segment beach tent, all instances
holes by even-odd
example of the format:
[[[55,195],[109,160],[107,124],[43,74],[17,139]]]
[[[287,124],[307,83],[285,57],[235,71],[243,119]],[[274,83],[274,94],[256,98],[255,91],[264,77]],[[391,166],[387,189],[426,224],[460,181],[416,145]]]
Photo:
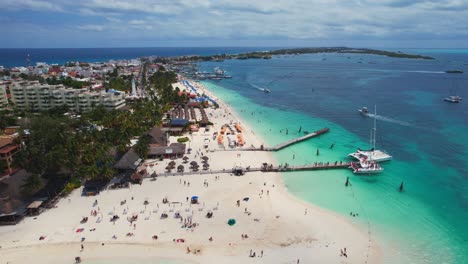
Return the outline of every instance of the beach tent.
[[[234,219],[229,219],[227,223],[228,223],[228,225],[232,226],[236,224],[236,220]]]

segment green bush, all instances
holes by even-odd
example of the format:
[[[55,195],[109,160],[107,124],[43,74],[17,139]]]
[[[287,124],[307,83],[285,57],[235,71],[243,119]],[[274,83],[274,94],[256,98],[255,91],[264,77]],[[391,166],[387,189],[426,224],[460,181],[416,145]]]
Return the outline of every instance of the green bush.
[[[79,188],[81,185],[81,181],[77,178],[73,178],[65,185],[64,189],[64,193],[67,194],[71,193],[74,189]]]
[[[180,143],[184,143],[189,141],[189,138],[187,137],[181,137],[183,138],[179,138],[176,140]]]

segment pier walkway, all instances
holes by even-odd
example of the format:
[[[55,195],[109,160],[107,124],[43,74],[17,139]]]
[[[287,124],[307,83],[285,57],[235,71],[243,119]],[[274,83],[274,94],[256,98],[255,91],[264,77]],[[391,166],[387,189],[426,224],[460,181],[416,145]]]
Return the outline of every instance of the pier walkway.
[[[261,167],[255,167],[253,168],[249,166],[245,168],[241,168],[243,173],[254,172],[291,172],[296,171],[319,170],[344,169],[347,169],[351,164],[351,162],[334,162],[332,163],[328,162],[320,163],[308,164],[300,166],[291,166],[287,165],[273,166],[272,164],[268,164],[264,163]],[[230,168],[232,169],[212,170],[189,171],[187,172],[171,172],[157,173],[157,177],[166,176],[174,176],[195,175],[218,174],[226,173],[233,174],[235,173],[236,168]],[[151,176],[149,175],[144,178],[151,178]]]
[[[289,146],[306,140],[310,138],[318,136],[323,134],[329,132],[329,128],[324,128],[320,130],[314,132],[298,138],[292,139],[283,143],[282,143],[270,148],[264,148],[265,151],[278,151]]]

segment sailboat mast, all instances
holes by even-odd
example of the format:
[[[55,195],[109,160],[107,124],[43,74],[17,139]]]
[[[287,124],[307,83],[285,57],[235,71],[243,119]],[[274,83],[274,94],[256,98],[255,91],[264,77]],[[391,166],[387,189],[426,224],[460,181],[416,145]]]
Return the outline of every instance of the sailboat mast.
[[[373,134],[372,145],[372,149],[374,149],[375,151],[376,139],[376,120],[377,114],[376,110],[376,106],[375,104],[374,111],[374,123]]]

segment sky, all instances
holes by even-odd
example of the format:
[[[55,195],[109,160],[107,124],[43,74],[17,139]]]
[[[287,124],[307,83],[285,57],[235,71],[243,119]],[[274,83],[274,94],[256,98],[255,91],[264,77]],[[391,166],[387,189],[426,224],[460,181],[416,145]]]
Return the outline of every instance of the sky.
[[[180,47],[241,46],[274,47],[335,46],[403,48],[468,48],[468,0],[252,0],[61,0],[0,0],[0,48],[61,48],[72,47],[76,48],[97,47]]]

